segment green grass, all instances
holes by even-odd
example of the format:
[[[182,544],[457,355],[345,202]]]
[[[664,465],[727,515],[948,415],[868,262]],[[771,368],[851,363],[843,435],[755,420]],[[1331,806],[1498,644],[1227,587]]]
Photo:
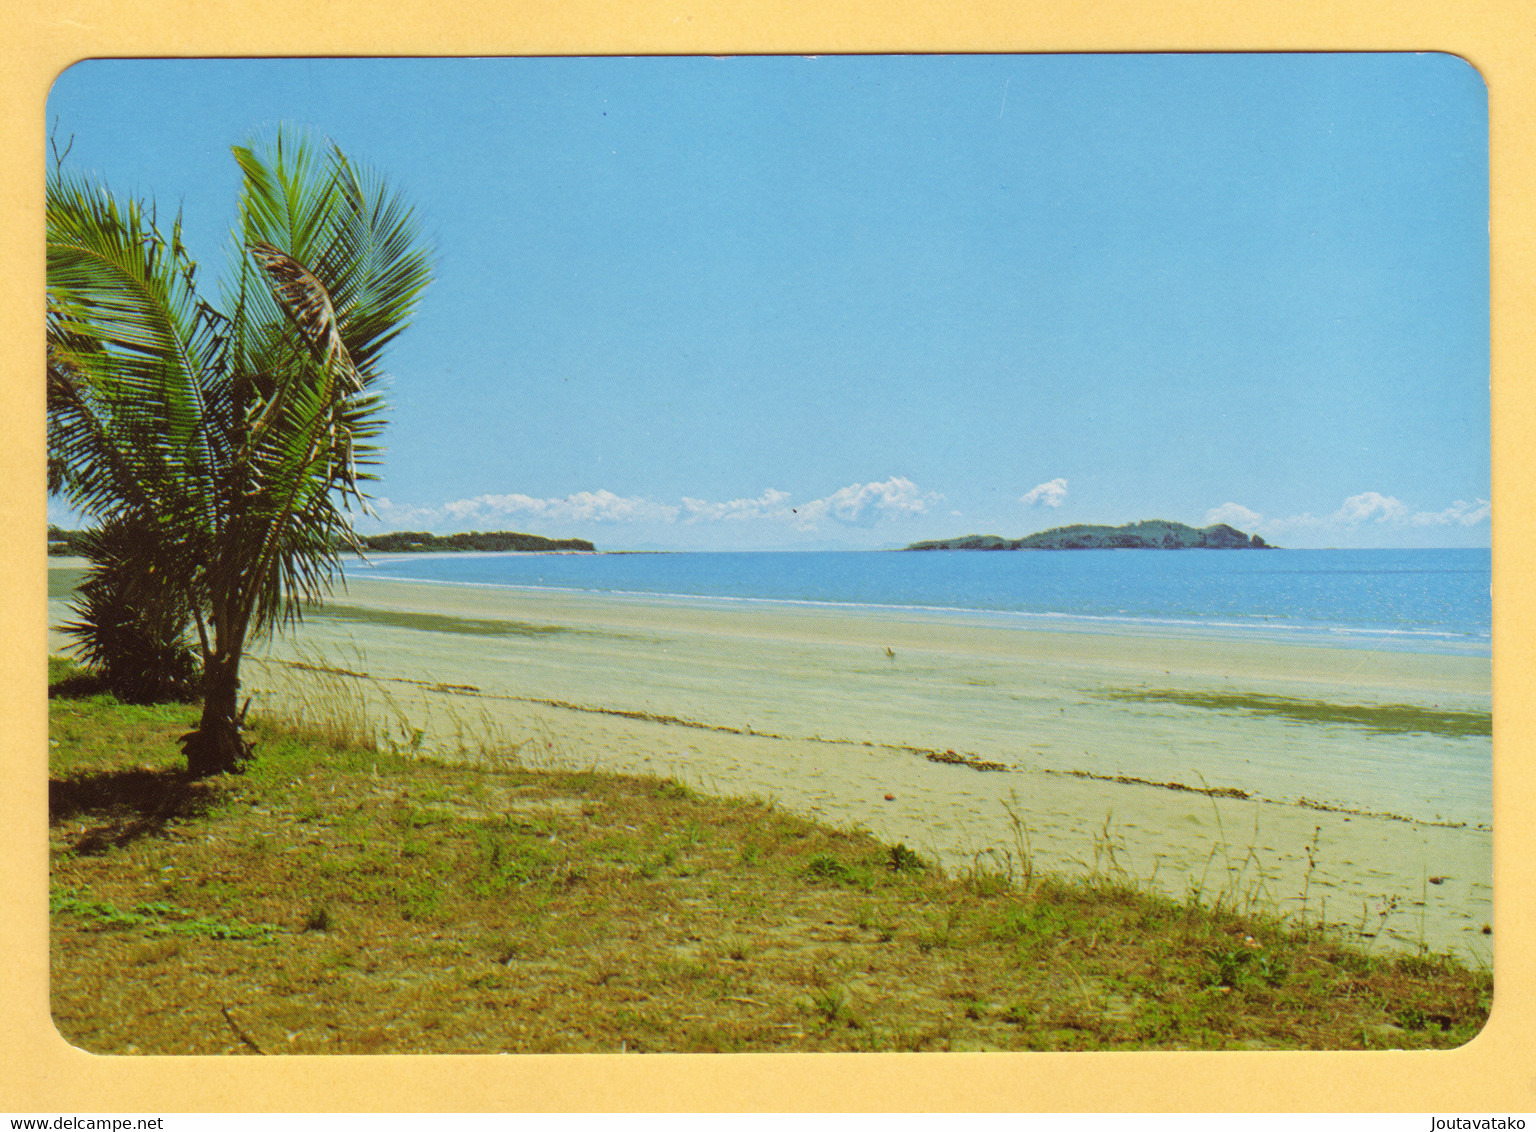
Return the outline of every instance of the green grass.
[[[1302,723],[1341,724],[1389,734],[1423,733],[1457,737],[1491,736],[1491,712],[1441,710],[1405,704],[1345,704],[1281,696],[1246,693],[1193,692],[1170,690],[1111,689],[1101,694],[1106,698],[1124,701],[1173,704],[1202,709],[1272,715]]]
[[[145,928],[153,933],[204,937],[215,940],[267,940],[276,929],[270,924],[252,924],[207,917],[163,901],[141,902],[126,912],[107,902],[87,900],[70,891],[56,891],[50,895],[50,913],[92,920],[107,927],[120,928]]]
[[[761,800],[712,798],[673,780],[527,769],[504,757],[481,766],[413,758],[383,749],[333,744],[266,720],[256,727],[256,759],[241,777],[189,781],[175,739],[196,720],[195,706],[131,707],[99,694],[58,695],[51,702],[52,1011],[66,1039],[92,1052],[181,1054],[628,1051],[764,1051],[1448,1048],[1469,1041],[1488,1017],[1492,977],[1446,956],[1395,954],[1280,918],[1167,899],[1107,876],[1037,877],[1022,832],[1011,877],[971,869],[957,876],[862,831],[821,826]],[[85,687],[78,672],[56,665],[57,686]]]

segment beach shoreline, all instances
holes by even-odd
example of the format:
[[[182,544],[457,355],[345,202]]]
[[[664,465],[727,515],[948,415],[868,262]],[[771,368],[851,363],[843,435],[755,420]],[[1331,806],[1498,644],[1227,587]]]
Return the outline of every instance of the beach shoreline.
[[[1125,609],[1064,579],[1056,570],[1026,580],[1009,571],[975,571],[976,561],[952,564],[965,583],[966,597],[959,597],[945,574],[875,571],[846,564],[889,552],[828,553],[646,552],[692,562],[719,561],[716,568],[626,571],[565,569],[559,555],[444,553],[377,557],[353,569],[352,579],[452,586],[479,585],[488,590],[574,593],[762,609],[829,608],[845,612],[864,610],[883,616],[934,615],[1008,627],[1077,633],[1162,637],[1481,657],[1491,658],[1491,635],[1477,619],[1445,618],[1442,611],[1417,621],[1403,621],[1378,604],[1369,615],[1314,595],[1295,604],[1277,592],[1243,595],[1259,602],[1251,613],[1203,600],[1189,589],[1192,575],[1176,570],[1162,579],[1172,589],[1161,592],[1150,609],[1146,592],[1123,594]],[[1067,557],[1093,562],[1081,575],[1112,586],[1146,580],[1109,565],[1127,557],[1145,564],[1169,556],[1123,551],[1071,551]],[[1055,593],[1050,602],[1020,601],[1019,593],[1038,586]],[[1350,590],[1370,605],[1373,597],[1355,585]],[[553,569],[546,571],[525,566],[541,558]],[[995,565],[1010,556],[982,555],[984,561]],[[524,568],[507,570],[508,560],[517,560]],[[1207,579],[1223,587],[1235,578]],[[1186,563],[1194,557],[1174,554],[1171,558]],[[1292,579],[1307,578],[1309,570],[1289,575]],[[770,567],[745,567],[747,559]]]
[[[781,606],[353,578],[290,639],[280,638],[247,664],[246,689],[276,711],[313,692],[315,679],[339,680],[402,745],[449,754],[479,734],[553,765],[670,775],[715,794],[755,795],[834,824],[857,825],[957,868],[1002,868],[1027,852],[1037,869],[1071,875],[1096,870],[1178,895],[1258,899],[1285,913],[1305,913],[1347,928],[1379,929],[1399,947],[1425,946],[1485,958],[1491,953],[1491,810],[1486,739],[1383,733],[1246,712],[1114,700],[1117,690],[1226,691],[1292,699],[1487,711],[1491,678],[1488,659],[1208,639],[1030,629],[928,612]],[[359,673],[351,678],[313,672],[316,666]],[[1417,769],[1385,773],[1406,758]]]

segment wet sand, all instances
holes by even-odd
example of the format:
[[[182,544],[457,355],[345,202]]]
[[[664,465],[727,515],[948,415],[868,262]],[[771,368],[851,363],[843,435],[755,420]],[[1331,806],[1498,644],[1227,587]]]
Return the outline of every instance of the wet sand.
[[[1387,935],[1394,943],[1489,956],[1491,922],[1490,741],[1485,737],[1385,733],[1355,726],[1115,697],[1137,691],[1249,693],[1333,702],[1488,711],[1492,680],[1489,659],[1336,649],[1156,634],[1037,631],[983,616],[749,602],[706,601],[352,579],[321,614],[245,671],[247,688],[274,702],[314,693],[316,676],[289,666],[297,658],[368,673],[370,681],[341,679],[404,744],[445,751],[492,734],[534,762],[672,774],[711,793],[759,795],[836,823],[857,824],[959,867],[1015,867],[1026,851],[1039,871],[1119,874],[1180,896],[1191,889],[1299,912],[1305,890],[1308,916]],[[1244,792],[1245,799],[1144,783]]]

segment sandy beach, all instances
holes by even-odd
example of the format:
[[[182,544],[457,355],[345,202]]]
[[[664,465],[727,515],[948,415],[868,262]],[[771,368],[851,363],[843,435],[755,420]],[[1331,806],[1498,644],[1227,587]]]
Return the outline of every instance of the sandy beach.
[[[1240,694],[1359,705],[1405,704],[1435,710],[1488,711],[1492,668],[1487,658],[1296,646],[1184,635],[1039,631],[983,616],[753,602],[709,601],[355,579],[293,637],[277,640],[245,672],[247,690],[274,704],[315,693],[317,675],[291,666],[295,660],[367,673],[369,680],[339,678],[404,745],[449,752],[486,734],[519,745],[528,761],[669,774],[714,794],[754,794],[835,823],[856,824],[961,868],[1017,863],[1023,839],[1037,871],[1119,873],[1171,893],[1254,897],[1290,913],[1302,908],[1342,925],[1483,959],[1492,954],[1490,741],[1487,737],[1404,732],[1146,698],[1144,693]],[[76,563],[54,562],[57,595]],[[50,626],[63,616],[63,600],[50,600]]]

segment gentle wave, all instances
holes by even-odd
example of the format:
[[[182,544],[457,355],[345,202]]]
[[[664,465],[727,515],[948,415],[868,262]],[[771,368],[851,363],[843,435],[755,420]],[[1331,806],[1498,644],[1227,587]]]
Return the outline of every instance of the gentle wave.
[[[1193,617],[1156,617],[1053,611],[1016,610],[954,606],[732,595],[435,578],[390,573],[377,576],[382,580],[454,587],[482,587],[530,592],[563,593],[697,604],[755,605],[858,610],[888,614],[915,613],[979,619],[1050,622],[1055,627],[1104,632],[1125,631],[1142,634],[1173,631],[1194,635],[1233,636],[1252,639],[1304,639],[1303,643],[1335,647],[1378,648],[1390,651],[1421,651],[1456,654],[1491,655],[1491,633],[1367,626],[1344,626],[1284,619],[1269,614],[1253,614],[1250,620],[1235,621]],[[374,560],[392,564],[425,559],[464,559],[471,554],[412,554]],[[513,556],[486,552],[473,557],[494,558]],[[531,553],[516,555],[523,558],[538,557]]]

